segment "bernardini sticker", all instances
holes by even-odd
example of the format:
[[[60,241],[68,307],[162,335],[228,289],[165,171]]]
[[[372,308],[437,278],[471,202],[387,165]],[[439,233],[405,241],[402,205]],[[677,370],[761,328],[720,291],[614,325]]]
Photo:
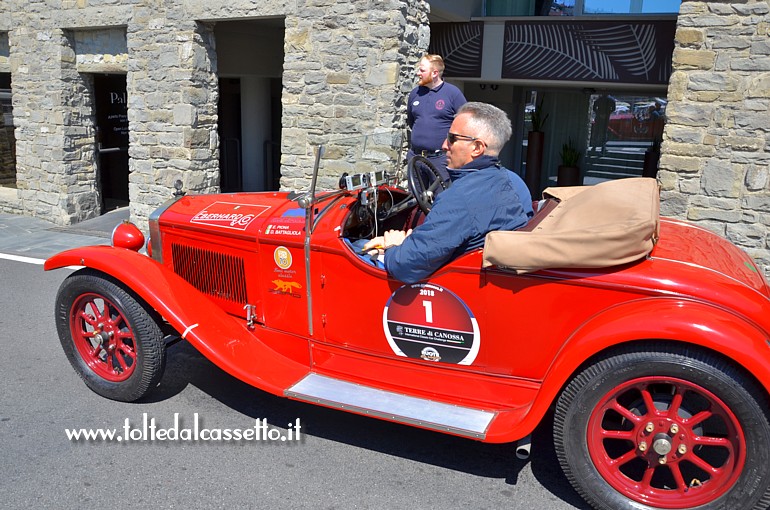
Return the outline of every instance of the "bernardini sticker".
[[[463,365],[471,365],[479,352],[480,342],[478,324],[470,309],[452,292],[438,285],[421,283],[401,287],[394,292],[385,307],[383,314],[383,325],[387,340],[396,355],[429,361]]]
[[[264,206],[217,201],[209,205],[190,219],[190,223],[206,225],[219,227],[236,230],[245,231],[252,222],[270,208],[269,206]]]

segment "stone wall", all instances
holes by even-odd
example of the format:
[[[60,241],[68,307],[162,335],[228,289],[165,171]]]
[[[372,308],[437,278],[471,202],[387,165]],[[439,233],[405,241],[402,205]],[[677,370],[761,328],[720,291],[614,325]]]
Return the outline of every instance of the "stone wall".
[[[60,224],[74,223],[100,212],[98,191],[90,72],[126,72],[129,128],[129,194],[132,218],[142,224],[152,210],[172,195],[174,181],[181,180],[187,191],[202,193],[216,192],[219,187],[217,117],[218,83],[214,28],[218,20],[284,18],[285,29],[282,106],[282,187],[306,188],[313,165],[312,146],[331,134],[351,136],[405,127],[405,93],[412,87],[415,65],[428,46],[427,21],[428,3],[424,0],[274,0],[258,3],[248,0],[63,0],[54,3],[44,0],[4,0],[0,5],[0,32],[7,33],[17,142],[17,205],[23,213],[42,217]],[[319,185],[331,188],[337,181],[327,177]],[[0,208],[10,208],[4,194],[0,195]]]
[[[95,207],[96,199],[94,181],[85,176],[93,174],[94,158],[93,121],[87,80],[77,72],[72,38],[70,33],[60,28],[25,26],[15,26],[9,33],[16,149],[17,188],[21,208],[26,213],[43,217],[60,224],[75,222],[90,216]]]
[[[658,177],[662,187],[662,213],[693,221],[722,235],[741,247],[765,267],[770,266],[770,195],[769,180],[770,170],[770,3],[766,1],[728,2],[701,2],[683,1],[679,15],[673,59],[674,71],[669,85],[666,128]]]
[[[406,98],[414,82],[414,70],[419,58],[427,49],[429,40],[420,28],[427,25],[427,2],[398,0],[341,2],[334,0],[307,0],[307,6],[297,16],[286,20],[286,34],[283,95],[284,121],[282,139],[282,187],[288,189],[306,189],[313,169],[312,147],[325,140],[371,133],[380,130],[405,127]],[[318,184],[324,188],[336,187],[339,174],[322,176]]]

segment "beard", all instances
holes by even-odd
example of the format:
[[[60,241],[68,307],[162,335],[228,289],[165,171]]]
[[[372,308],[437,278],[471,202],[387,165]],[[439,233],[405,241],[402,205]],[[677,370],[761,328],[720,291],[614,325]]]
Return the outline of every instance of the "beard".
[[[419,77],[418,78],[418,85],[421,86],[427,86],[433,82],[432,77],[430,74],[426,74]]]

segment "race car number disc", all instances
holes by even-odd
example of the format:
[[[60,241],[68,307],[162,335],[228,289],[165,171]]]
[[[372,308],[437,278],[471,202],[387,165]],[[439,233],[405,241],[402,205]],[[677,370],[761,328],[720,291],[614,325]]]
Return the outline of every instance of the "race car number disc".
[[[465,303],[449,290],[434,284],[420,283],[401,287],[394,292],[388,301],[383,312],[383,327],[389,344],[396,355],[430,361],[464,365],[471,365],[479,352],[480,341],[477,321]]]

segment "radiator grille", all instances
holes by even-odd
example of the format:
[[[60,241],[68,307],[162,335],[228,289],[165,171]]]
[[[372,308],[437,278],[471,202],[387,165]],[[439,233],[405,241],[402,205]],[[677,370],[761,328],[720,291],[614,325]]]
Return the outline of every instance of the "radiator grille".
[[[214,297],[241,304],[248,302],[243,258],[231,255],[176,243],[172,243],[171,247],[173,268],[175,273],[183,278],[200,291]]]

